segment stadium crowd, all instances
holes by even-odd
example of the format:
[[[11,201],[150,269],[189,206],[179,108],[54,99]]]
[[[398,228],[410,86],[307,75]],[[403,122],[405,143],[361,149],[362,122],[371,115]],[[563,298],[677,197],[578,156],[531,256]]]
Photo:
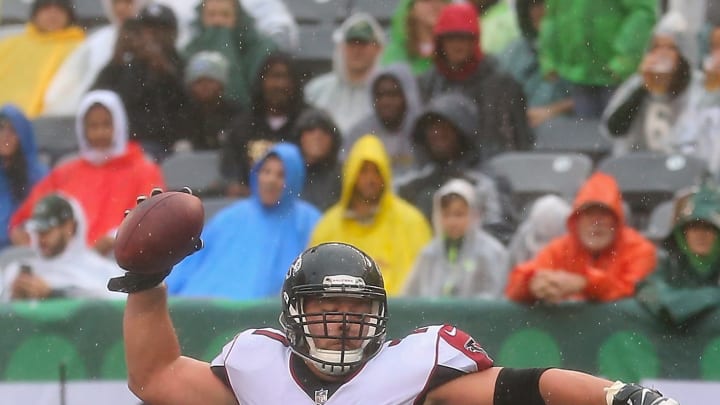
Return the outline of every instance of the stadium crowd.
[[[81,0],[34,0],[24,21],[11,23],[0,13],[0,260],[3,267],[0,297],[5,300],[68,297],[112,297],[101,280],[121,271],[112,260],[114,232],[137,197],[156,187],[170,189],[168,162],[206,153],[217,157],[210,169],[218,175],[197,194],[206,201],[224,201],[219,213],[209,213],[203,235],[205,249],[179,265],[167,281],[170,294],[186,297],[248,299],[278,296],[290,261],[309,245],[330,241],[350,242],[378,260],[391,296],[454,297],[513,300],[520,302],[612,301],[636,296],[651,313],[680,320],[720,303],[720,26],[720,8],[711,1],[475,0],[386,0],[395,13],[381,16],[361,1],[332,0],[322,6],[340,12],[311,23],[293,13],[312,0],[102,0],[105,16],[82,19]],[[553,172],[532,169],[525,183],[553,184],[528,196],[513,170],[534,164],[529,156],[550,157]],[[642,155],[661,160],[667,172],[621,171],[608,162]],[[629,184],[660,182],[697,166],[692,174],[666,187],[664,196],[632,196]],[[39,123],[73,121],[76,150],[55,155],[52,146],[62,131]],[[541,151],[541,134],[561,128],[560,122],[584,123],[583,134],[568,131],[566,140]],[[573,150],[572,138],[590,137],[590,148]],[[559,175],[567,172],[577,175],[568,193]],[[497,162],[514,153],[524,157],[508,167]],[[305,53],[313,43],[327,52],[322,58]],[[590,164],[585,168],[574,166],[570,157]]]

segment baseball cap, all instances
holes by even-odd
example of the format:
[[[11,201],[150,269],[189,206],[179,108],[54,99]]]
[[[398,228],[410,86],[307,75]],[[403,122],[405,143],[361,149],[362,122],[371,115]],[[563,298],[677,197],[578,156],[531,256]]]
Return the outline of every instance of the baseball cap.
[[[28,223],[28,229],[32,231],[37,231],[41,232],[57,226],[69,219],[74,219],[73,208],[68,201],[59,195],[53,194],[42,198],[35,206],[31,217]]]
[[[372,27],[367,21],[358,21],[347,29],[344,37],[345,41],[354,41],[352,40],[361,41],[374,42],[378,41],[378,40]]]
[[[148,25],[158,25],[177,30],[178,26],[176,15],[169,7],[159,4],[153,3],[143,8],[137,17],[137,19],[141,24]]]
[[[224,85],[227,84],[229,73],[229,64],[227,60],[221,53],[212,51],[201,51],[192,56],[186,67],[185,74],[185,83],[189,85],[201,78],[208,78],[216,80]]]

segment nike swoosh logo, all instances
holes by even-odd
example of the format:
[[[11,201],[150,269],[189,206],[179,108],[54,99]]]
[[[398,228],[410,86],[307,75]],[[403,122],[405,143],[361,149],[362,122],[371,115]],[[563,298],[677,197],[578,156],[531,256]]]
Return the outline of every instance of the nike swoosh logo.
[[[445,332],[450,336],[456,336],[457,329],[458,328],[454,327],[450,330]]]

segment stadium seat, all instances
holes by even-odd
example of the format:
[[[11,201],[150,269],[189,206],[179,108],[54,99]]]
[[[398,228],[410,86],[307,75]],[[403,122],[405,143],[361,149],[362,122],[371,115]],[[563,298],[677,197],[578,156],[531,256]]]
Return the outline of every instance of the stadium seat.
[[[348,0],[293,0],[285,2],[290,12],[294,17],[296,22],[301,26],[311,24],[324,24],[335,25],[340,22],[346,17],[348,9]]]
[[[392,18],[399,2],[399,0],[350,0],[349,10],[351,14],[355,12],[365,12],[371,15],[386,29],[390,26]]]
[[[178,152],[170,156],[163,161],[161,165],[163,174],[168,190],[178,190],[186,186],[191,188],[196,195],[203,196],[213,195],[218,193],[220,189],[221,176],[219,170],[219,161],[220,159],[218,151],[193,151],[189,152]]]
[[[609,154],[612,148],[612,141],[601,134],[600,129],[600,122],[597,120],[582,120],[572,117],[560,116],[546,122],[535,129],[536,139],[535,150],[539,151],[560,152],[575,152],[584,154],[588,156],[596,163]]]
[[[616,157],[608,157],[599,163],[597,170],[607,173],[615,177],[623,194],[623,198],[630,206],[633,216],[633,225],[638,229],[646,229],[651,212],[661,203],[672,199],[677,192],[688,187],[699,184],[703,177],[707,174],[705,162],[696,158],[679,155],[668,155],[649,152],[636,152]]]
[[[75,132],[75,116],[47,116],[35,118],[32,122],[39,153],[41,159],[50,166],[54,166],[61,157],[78,151],[78,144]]]
[[[206,222],[210,220],[213,216],[223,209],[235,202],[239,200],[238,198],[228,197],[209,197],[201,199],[204,207],[205,219]]]
[[[9,36],[13,35],[18,34],[24,31],[26,26],[25,24],[20,24],[16,24],[0,25],[0,40]]]
[[[109,22],[101,1],[95,0],[74,0],[75,10],[79,24],[86,28],[90,28],[102,25],[108,24]]]
[[[507,152],[495,156],[488,163],[487,167],[492,174],[499,177],[503,177],[509,182],[512,189],[513,202],[518,209],[525,209],[537,198],[546,194],[555,194],[571,201],[577,191],[591,173],[593,165],[589,157],[578,153],[517,152]]]
[[[670,235],[673,225],[675,212],[675,204],[673,200],[668,200],[657,205],[650,214],[648,221],[647,227],[643,230],[643,234],[649,239],[656,243],[661,243],[663,239]]]
[[[0,0],[0,24],[18,24],[25,23],[29,18],[30,14],[30,10],[33,0]]]

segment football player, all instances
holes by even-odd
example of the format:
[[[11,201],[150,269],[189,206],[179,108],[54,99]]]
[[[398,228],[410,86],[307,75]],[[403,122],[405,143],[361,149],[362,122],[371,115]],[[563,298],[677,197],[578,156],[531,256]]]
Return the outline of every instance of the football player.
[[[492,366],[494,362],[476,341],[455,326],[439,325],[420,328],[402,339],[386,341],[388,307],[382,276],[374,260],[354,246],[341,243],[327,243],[310,248],[299,255],[288,271],[281,295],[280,329],[249,329],[238,334],[210,364],[183,356],[168,311],[166,290],[159,277],[129,272],[124,279],[114,279],[113,287],[129,293],[124,316],[124,337],[130,389],[143,400],[154,405],[231,404],[343,404],[376,404],[573,405],[678,405],[675,401],[654,390],[636,385],[610,381],[580,372],[554,368],[517,369]]]

